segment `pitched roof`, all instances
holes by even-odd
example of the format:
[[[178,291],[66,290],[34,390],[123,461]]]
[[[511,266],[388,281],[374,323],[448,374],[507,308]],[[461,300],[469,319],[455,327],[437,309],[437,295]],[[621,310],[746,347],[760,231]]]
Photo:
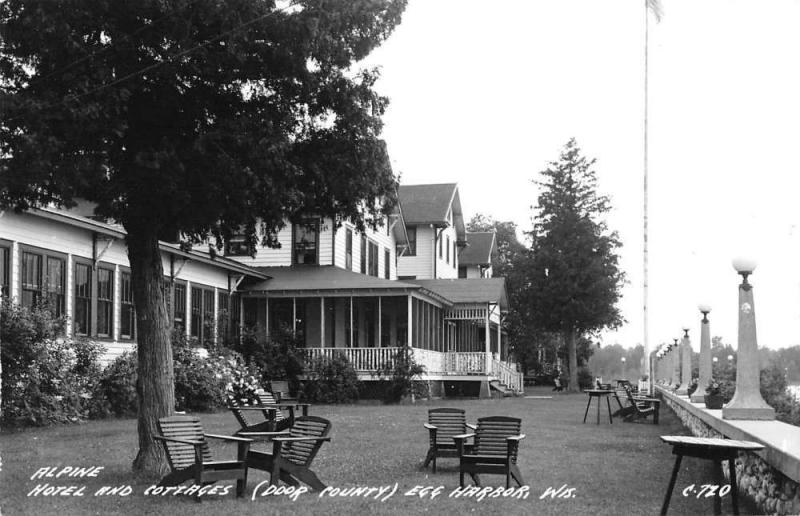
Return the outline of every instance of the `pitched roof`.
[[[499,303],[502,311],[508,308],[508,302],[504,277],[496,278],[452,279],[418,280],[407,280],[408,282],[417,284],[450,300],[455,303]]]
[[[325,293],[362,291],[361,293],[394,291],[398,294],[415,291],[446,305],[452,305],[451,301],[437,293],[429,290],[423,286],[409,282],[390,280],[353,272],[348,270],[333,266],[279,266],[275,267],[253,267],[271,278],[270,279],[241,286],[242,290],[253,292],[308,294],[320,295]]]
[[[468,232],[466,235],[467,246],[462,249],[459,255],[458,260],[460,265],[490,265],[492,256],[496,249],[495,232],[476,232],[472,233]]]
[[[445,184],[409,185],[401,185],[399,189],[399,197],[406,223],[411,224],[431,224],[447,222],[447,214],[456,193],[457,184],[453,183]]]

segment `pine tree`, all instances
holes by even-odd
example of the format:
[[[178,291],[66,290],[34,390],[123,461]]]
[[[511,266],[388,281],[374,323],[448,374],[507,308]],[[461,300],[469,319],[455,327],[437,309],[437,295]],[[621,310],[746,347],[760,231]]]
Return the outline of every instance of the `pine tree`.
[[[602,217],[611,209],[608,197],[597,194],[597,181],[593,166],[595,162],[583,156],[575,140],[571,139],[564,148],[557,162],[551,162],[546,170],[541,172],[542,180],[535,182],[541,190],[534,212],[534,228],[530,235],[532,240],[531,258],[527,266],[528,308],[535,325],[543,331],[560,333],[568,350],[569,390],[578,391],[576,345],[578,338],[605,328],[617,328],[623,321],[616,305],[625,276],[618,266],[617,249],[621,246],[616,233],[609,231]]]

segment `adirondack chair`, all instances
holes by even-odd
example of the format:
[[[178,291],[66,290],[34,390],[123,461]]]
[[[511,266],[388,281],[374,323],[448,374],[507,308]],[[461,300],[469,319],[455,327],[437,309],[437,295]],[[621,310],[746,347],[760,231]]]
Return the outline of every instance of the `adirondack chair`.
[[[653,423],[658,425],[659,421],[660,400],[656,398],[651,398],[634,396],[629,385],[625,387],[626,396],[633,410],[625,418],[626,421],[633,421],[653,415]]]
[[[256,407],[248,406],[244,406],[233,396],[229,394],[227,397],[227,405],[239,424],[241,428],[235,435],[240,435],[241,432],[270,432],[275,430],[276,422],[279,412],[278,408],[267,408],[260,406]],[[257,412],[257,417],[262,420],[254,421],[249,417],[253,412]]]
[[[480,486],[479,473],[502,474],[506,476],[506,488],[510,488],[510,481],[512,476],[520,487],[524,482],[517,464],[517,457],[519,442],[526,436],[520,433],[521,427],[521,419],[503,416],[492,416],[478,419],[478,424],[474,434],[461,434],[453,437],[457,448],[460,461],[460,486],[464,488],[464,474],[469,473],[476,485]],[[474,437],[474,448],[469,452],[464,442],[470,437]]]
[[[204,433],[199,418],[193,416],[177,415],[159,419],[157,424],[160,434],[154,438],[163,443],[171,471],[159,482],[158,486],[172,486],[181,484],[188,480],[192,480],[197,484],[210,484],[220,480],[236,480],[236,496],[240,498],[244,494],[247,478],[247,469],[246,460],[252,439],[209,434]],[[213,461],[206,437],[238,443],[237,461]]]
[[[310,404],[291,402],[281,402],[276,400],[272,392],[262,390],[256,393],[261,407],[271,412],[268,414],[265,413],[265,417],[274,419],[274,427],[269,431],[281,431],[294,425],[296,409],[301,409],[303,416],[307,416]],[[283,414],[285,410],[288,414]]]
[[[299,401],[290,395],[290,391],[289,382],[284,380],[274,380],[269,382],[270,386],[270,390],[279,402],[294,402]]]
[[[426,468],[432,461],[434,474],[436,472],[437,462],[437,457],[459,457],[453,437],[467,432],[467,429],[475,430],[475,426],[466,423],[465,410],[456,408],[435,408],[428,411],[428,422],[423,425],[429,430],[430,446],[422,468]],[[472,445],[464,444],[469,451]]]
[[[296,487],[300,482],[307,484],[312,490],[322,490],[326,487],[310,468],[313,461],[323,443],[332,439],[328,436],[332,425],[329,420],[314,416],[300,416],[295,419],[295,423],[288,432],[273,432],[272,440],[273,446],[272,453],[254,450],[250,450],[247,456],[247,466],[251,468],[260,469],[270,473],[270,484],[277,484],[279,480]],[[263,433],[242,433],[248,437],[260,437]]]

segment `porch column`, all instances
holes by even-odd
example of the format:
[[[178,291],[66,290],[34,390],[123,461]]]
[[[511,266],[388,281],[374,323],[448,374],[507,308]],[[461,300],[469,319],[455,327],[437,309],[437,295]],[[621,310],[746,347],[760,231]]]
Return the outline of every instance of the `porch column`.
[[[378,317],[377,346],[375,347],[382,347],[382,297],[378,295],[378,312],[377,319]]]
[[[294,337],[296,334],[296,297],[292,297],[292,303],[293,301],[292,307],[293,311],[292,313],[293,317],[292,324],[292,332]]]
[[[408,348],[413,348],[413,308],[412,297],[409,293],[407,300],[407,344]]]
[[[498,320],[497,335],[498,353],[498,357],[501,361],[505,358],[502,350],[502,316],[499,309],[499,304],[498,306]]]
[[[238,320],[239,328],[239,341],[241,345],[243,335],[244,323],[244,296],[240,295],[238,299],[239,305],[239,322]]]
[[[321,296],[320,299],[320,347],[323,348],[325,347],[325,298]]]
[[[349,343],[350,347],[357,347],[353,341],[353,299],[352,294],[349,298],[349,317],[350,321],[349,326]]]
[[[269,298],[265,296],[265,334],[267,339],[271,338],[270,337],[270,329],[269,306]]]
[[[488,375],[491,371],[491,344],[490,321],[490,306],[487,302],[485,316],[485,371]]]

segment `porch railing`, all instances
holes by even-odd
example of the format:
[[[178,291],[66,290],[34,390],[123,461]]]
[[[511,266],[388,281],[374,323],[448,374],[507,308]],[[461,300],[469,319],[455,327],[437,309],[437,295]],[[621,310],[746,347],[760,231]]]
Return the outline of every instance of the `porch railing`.
[[[492,359],[492,376],[494,376],[503,384],[517,392],[522,392],[523,388],[523,374],[518,372],[513,364],[506,363],[496,359]]]
[[[441,352],[417,348],[413,348],[414,357],[416,361],[425,367],[426,373],[433,374],[465,375],[476,374],[487,374],[486,367],[486,352]],[[375,348],[369,348],[306,348],[301,350],[306,364],[311,365],[317,359],[321,357],[331,358],[337,354],[342,355],[348,359],[358,373],[373,373],[391,363],[397,352],[402,348],[397,347]],[[517,373],[514,366],[492,358],[492,375],[511,388],[522,390],[522,373]]]
[[[300,350],[304,353],[305,363],[311,365],[317,359],[322,357],[331,358],[336,355],[343,355],[349,360],[356,372],[374,372],[382,368],[391,363],[400,348],[396,347],[373,348],[307,348]]]

